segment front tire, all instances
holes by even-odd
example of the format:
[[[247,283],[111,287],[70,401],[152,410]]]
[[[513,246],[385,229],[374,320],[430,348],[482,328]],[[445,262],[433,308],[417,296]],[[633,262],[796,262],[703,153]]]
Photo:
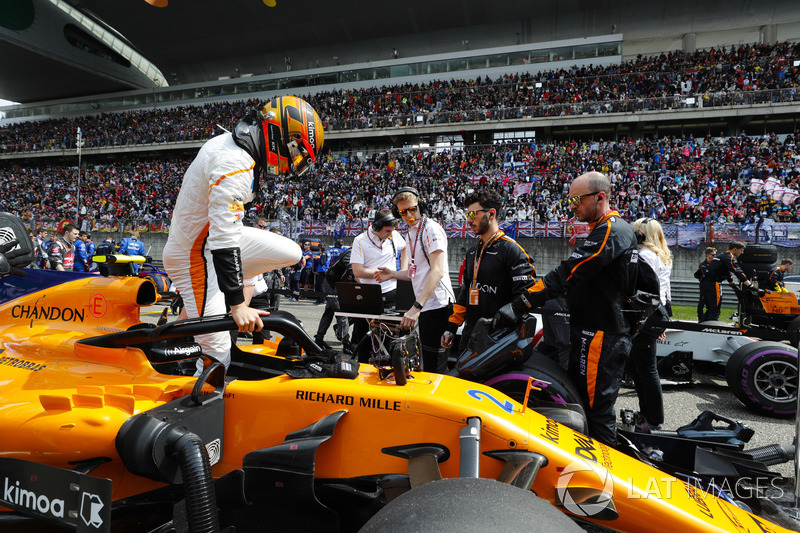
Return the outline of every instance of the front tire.
[[[580,533],[583,529],[552,505],[531,492],[489,479],[471,478],[457,478],[433,481],[400,495],[372,517],[359,533],[418,533],[422,532],[451,533],[462,533],[466,531],[515,531],[533,533],[571,532]]]
[[[796,412],[798,387],[798,357],[796,349],[782,343],[762,341],[740,347],[731,356],[726,367],[726,379],[734,395],[748,408],[765,415],[779,417],[794,416]]]

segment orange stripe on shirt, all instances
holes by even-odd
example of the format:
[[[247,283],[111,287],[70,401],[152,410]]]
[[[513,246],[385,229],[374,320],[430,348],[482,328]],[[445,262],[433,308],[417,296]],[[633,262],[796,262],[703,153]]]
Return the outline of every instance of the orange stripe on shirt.
[[[204,252],[209,231],[210,223],[206,223],[198,236],[192,246],[190,254],[190,273],[191,287],[198,313],[200,317],[204,316],[205,303],[205,299],[207,292],[207,277],[206,260]]]
[[[567,280],[571,279],[574,273],[581,265],[594,258],[601,252],[607,243],[608,239],[610,235],[611,224],[608,224],[606,233],[602,243],[598,251],[593,254],[579,263],[571,270]]]
[[[209,194],[213,188],[218,185],[226,178],[230,176],[235,175],[239,173],[247,172],[253,170],[255,165],[255,160],[249,168],[236,170],[231,172],[227,174],[222,175],[216,182],[209,187]]]
[[[599,363],[601,354],[604,334],[603,331],[597,331],[589,347],[586,366],[586,375],[587,391],[590,408],[593,408]]]
[[[526,258],[529,263],[533,263],[530,257],[527,253],[525,249],[514,240],[510,238],[505,235],[502,235],[501,238],[514,244],[523,252]]]

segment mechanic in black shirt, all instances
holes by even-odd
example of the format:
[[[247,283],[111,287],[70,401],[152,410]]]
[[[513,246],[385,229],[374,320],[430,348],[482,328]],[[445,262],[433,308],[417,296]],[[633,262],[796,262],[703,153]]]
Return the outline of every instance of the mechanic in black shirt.
[[[535,270],[531,259],[521,246],[499,229],[498,213],[502,206],[502,198],[496,190],[483,189],[467,196],[464,202],[467,210],[466,217],[471,229],[480,239],[467,253],[461,289],[441,341],[442,348],[451,349],[455,332],[461,324],[466,323],[458,351],[464,351],[476,322],[480,318],[492,318],[502,306],[510,302],[515,294],[522,293],[533,281]]]
[[[578,221],[590,223],[590,233],[583,244],[574,250],[570,257],[499,311],[496,320],[497,324],[514,323],[527,311],[540,307],[545,301],[565,294],[570,312],[570,345],[569,376],[580,393],[589,428],[589,436],[610,445],[615,445],[616,435],[614,406],[619,390],[626,359],[632,347],[629,322],[622,312],[628,296],[634,293],[638,259],[637,241],[633,229],[610,205],[610,181],[602,173],[592,171],[578,177],[570,184],[569,203]]]
[[[712,321],[718,320],[720,314],[721,298],[720,282],[725,281],[734,287],[733,278],[734,274],[745,286],[751,287],[751,283],[739,265],[738,258],[745,250],[745,243],[738,241],[733,241],[727,251],[713,259],[704,278],[701,282],[701,294],[709,294],[705,302],[708,308],[705,320]]]
[[[770,272],[768,286],[766,287],[770,290],[781,292],[790,292],[785,289],[784,278],[785,273],[791,270],[793,266],[793,260],[785,257],[781,262],[781,264]]]
[[[718,290],[718,283],[713,286],[709,285],[704,292],[702,281],[706,276],[712,261],[717,253],[716,248],[708,247],[705,250],[706,258],[700,264],[693,276],[701,282],[700,298],[698,302],[697,309],[698,322],[703,322],[710,319],[707,318],[708,310],[710,307],[709,303],[715,301]]]

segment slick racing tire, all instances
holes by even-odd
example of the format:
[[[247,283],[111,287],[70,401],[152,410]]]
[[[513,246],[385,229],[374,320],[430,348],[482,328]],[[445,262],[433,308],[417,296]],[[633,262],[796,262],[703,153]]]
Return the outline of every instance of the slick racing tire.
[[[768,280],[769,276],[773,269],[773,264],[748,263],[742,262],[740,266],[745,274],[750,280],[754,279],[758,281],[761,288],[770,288],[762,285],[762,282]]]
[[[371,518],[359,533],[414,533],[425,532],[448,533],[462,533],[466,531],[522,531],[531,533],[572,532],[582,532],[583,529],[552,505],[531,492],[489,479],[473,478],[454,478],[430,482],[401,495],[388,504]]]
[[[142,278],[150,281],[154,284],[159,295],[163,294],[166,290],[166,288],[163,277],[157,274],[148,274],[142,277]]]
[[[529,377],[532,376],[537,380],[544,383],[540,385],[541,391],[531,390],[529,397],[557,404],[581,404],[580,395],[564,370],[549,358],[536,354],[525,362],[523,367],[517,370],[510,370],[487,380],[483,384],[499,390],[521,403],[524,399]]]
[[[778,257],[778,253],[777,248],[773,245],[747,244],[745,249],[738,259],[739,264],[745,263],[752,264],[771,265],[777,261]]]
[[[798,358],[796,349],[785,344],[776,342],[761,341],[742,346],[731,355],[726,367],[726,378],[729,386],[736,397],[748,408],[765,415],[778,417],[794,416],[796,410],[798,386]]]

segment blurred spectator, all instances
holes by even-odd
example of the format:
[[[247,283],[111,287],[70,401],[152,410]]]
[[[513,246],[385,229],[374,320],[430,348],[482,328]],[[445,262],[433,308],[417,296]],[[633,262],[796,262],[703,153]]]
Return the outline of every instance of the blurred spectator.
[[[132,256],[132,255],[145,256],[146,252],[145,245],[139,239],[139,232],[136,230],[129,230],[129,237],[123,238],[120,245],[119,253],[122,254]],[[140,265],[134,262],[133,266],[135,274],[139,272]]]

